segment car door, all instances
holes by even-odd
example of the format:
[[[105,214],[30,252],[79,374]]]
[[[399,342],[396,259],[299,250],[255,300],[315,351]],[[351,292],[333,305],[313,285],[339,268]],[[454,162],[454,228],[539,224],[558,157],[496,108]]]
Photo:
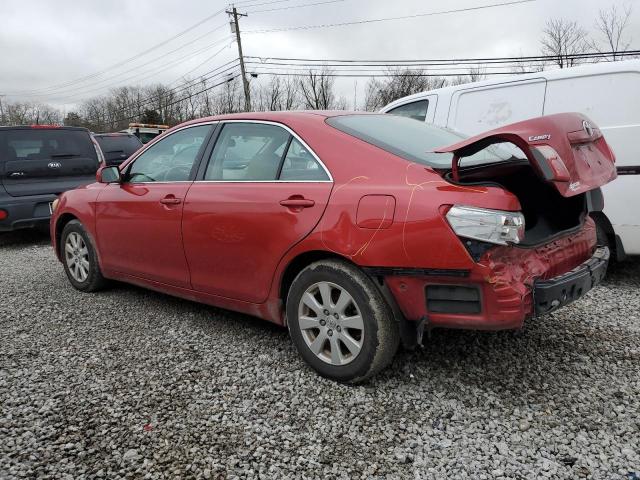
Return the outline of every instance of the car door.
[[[210,124],[184,128],[171,133],[144,151],[124,168],[122,183],[106,185],[98,198],[96,208],[96,223],[97,239],[103,268],[161,283],[186,288],[190,287],[188,266],[185,258],[181,233],[181,223],[185,196],[193,180],[205,142],[214,126]]]
[[[237,121],[223,123],[201,179],[195,182],[188,193],[183,215],[183,234],[186,255],[190,268],[192,285],[195,290],[248,302],[260,303],[266,300],[277,264],[287,251],[312,231],[324,212],[333,184],[330,174],[308,146],[287,128],[274,123]]]

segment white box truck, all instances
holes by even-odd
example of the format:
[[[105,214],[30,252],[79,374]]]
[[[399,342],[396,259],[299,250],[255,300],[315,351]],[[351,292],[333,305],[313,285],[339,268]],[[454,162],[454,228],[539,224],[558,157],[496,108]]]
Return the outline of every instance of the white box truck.
[[[626,255],[640,255],[640,59],[616,62],[608,62],[489,80],[448,87],[420,93],[397,100],[383,108],[382,112],[406,116],[471,135],[515,122],[539,116],[564,112],[580,112],[592,119],[603,132],[616,157],[618,179],[604,187],[605,209],[595,220],[619,260]]]

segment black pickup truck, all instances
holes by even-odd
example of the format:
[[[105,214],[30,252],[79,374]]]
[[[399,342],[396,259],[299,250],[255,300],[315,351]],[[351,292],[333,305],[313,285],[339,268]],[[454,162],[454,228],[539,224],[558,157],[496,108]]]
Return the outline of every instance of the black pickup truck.
[[[60,193],[94,181],[96,171],[104,160],[98,145],[85,128],[42,125],[20,127],[0,127],[0,232],[33,227],[47,227],[51,213],[51,203]]]

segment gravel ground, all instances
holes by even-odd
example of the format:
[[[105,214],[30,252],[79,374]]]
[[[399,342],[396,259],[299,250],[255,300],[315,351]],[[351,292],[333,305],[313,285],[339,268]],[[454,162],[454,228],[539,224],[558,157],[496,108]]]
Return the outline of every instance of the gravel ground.
[[[0,478],[474,478],[551,478],[640,479],[640,262],[630,263],[612,274],[606,284],[575,305],[529,324],[523,332],[486,333],[435,331],[423,350],[400,353],[392,367],[366,385],[351,388],[321,379],[302,363],[284,330],[256,319],[123,285],[93,296],[73,291],[44,238],[32,233],[0,235]]]

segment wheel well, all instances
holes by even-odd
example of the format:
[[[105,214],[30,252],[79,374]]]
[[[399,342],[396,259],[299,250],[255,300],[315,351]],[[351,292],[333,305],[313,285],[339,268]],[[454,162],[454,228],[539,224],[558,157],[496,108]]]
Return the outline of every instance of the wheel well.
[[[606,235],[608,242],[608,246],[611,251],[611,258],[620,261],[624,260],[625,255],[623,246],[617,237],[614,229],[608,217],[601,211],[591,212],[590,215],[596,224],[596,227],[601,229]]]
[[[300,272],[309,265],[320,260],[331,259],[338,259],[352,263],[346,258],[334,253],[323,251],[310,251],[301,254],[293,259],[286,268],[282,276],[282,279],[280,283],[280,296],[283,305],[285,305],[288,293],[293,281]]]
[[[73,220],[77,220],[77,217],[69,213],[65,213],[60,216],[56,224],[55,233],[55,237],[56,243],[58,250],[57,254],[60,254],[60,247],[61,235],[64,228],[69,222]]]

